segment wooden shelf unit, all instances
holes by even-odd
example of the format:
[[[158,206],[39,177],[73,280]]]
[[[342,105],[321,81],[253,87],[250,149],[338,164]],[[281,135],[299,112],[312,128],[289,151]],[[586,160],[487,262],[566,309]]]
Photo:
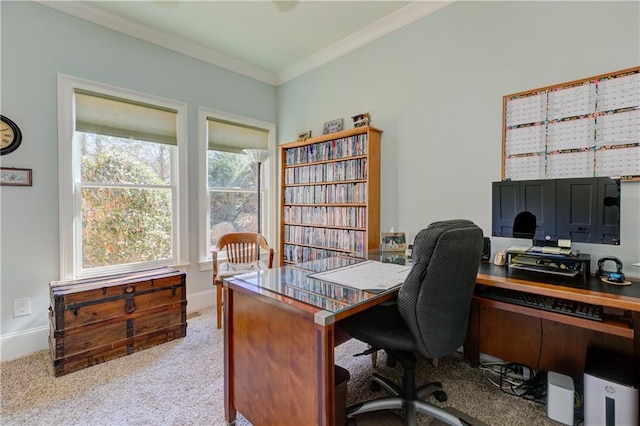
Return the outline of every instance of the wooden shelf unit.
[[[380,199],[380,154],[381,130],[366,126],[310,138],[281,145],[281,215],[280,238],[280,265],[293,264],[328,257],[336,254],[365,257],[368,250],[377,249],[379,245]]]

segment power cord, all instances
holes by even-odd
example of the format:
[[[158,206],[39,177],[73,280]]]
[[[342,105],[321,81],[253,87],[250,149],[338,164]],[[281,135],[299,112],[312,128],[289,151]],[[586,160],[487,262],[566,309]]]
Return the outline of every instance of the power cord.
[[[480,366],[481,371],[488,376],[490,382],[501,389],[505,393],[538,403],[546,405],[547,379],[546,372],[536,372],[526,365],[514,363],[485,363]]]
[[[574,399],[574,426],[582,426],[584,423],[584,414],[583,385],[577,381],[575,384]]]

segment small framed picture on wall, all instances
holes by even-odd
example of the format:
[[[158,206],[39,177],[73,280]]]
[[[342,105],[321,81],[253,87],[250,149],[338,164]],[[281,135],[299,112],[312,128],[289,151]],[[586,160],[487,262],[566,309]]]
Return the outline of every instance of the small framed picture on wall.
[[[16,168],[12,168],[0,167],[0,185],[5,186],[32,186],[32,169]]]

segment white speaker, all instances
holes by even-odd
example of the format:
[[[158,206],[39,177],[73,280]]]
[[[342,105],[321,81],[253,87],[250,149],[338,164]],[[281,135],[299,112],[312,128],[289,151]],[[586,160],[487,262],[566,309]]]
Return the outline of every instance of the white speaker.
[[[547,415],[550,419],[555,420],[564,424],[573,426],[574,422],[574,396],[575,388],[573,379],[569,376],[551,371],[547,375]]]
[[[584,396],[585,426],[623,426],[640,424],[639,409],[639,393],[637,385],[634,381],[634,367],[633,358],[598,348],[588,348],[584,376]]]

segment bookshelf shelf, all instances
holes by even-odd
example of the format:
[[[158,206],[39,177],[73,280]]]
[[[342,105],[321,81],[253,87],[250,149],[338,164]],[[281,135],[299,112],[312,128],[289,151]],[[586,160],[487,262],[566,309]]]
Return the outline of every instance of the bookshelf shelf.
[[[308,244],[291,242],[288,245],[320,250],[327,250],[331,251],[335,254],[341,254],[339,255],[345,254],[356,255],[359,253],[355,250],[345,249],[321,245]],[[301,263],[299,262],[293,262],[296,263]]]
[[[367,155],[356,155],[346,158],[329,159],[327,160],[315,161],[303,163],[286,164],[285,169],[300,167],[316,166],[317,165],[332,163],[343,161],[346,159],[352,160],[357,159],[367,158]]]
[[[281,201],[280,265],[304,262],[346,253],[363,258],[367,250],[377,249],[379,244],[380,192],[380,152],[381,130],[369,126],[356,128],[281,145],[282,172]]]
[[[367,229],[363,227],[336,226],[334,225],[321,224],[307,223],[285,222],[283,223],[286,225],[300,226],[309,227],[325,228],[340,229],[346,229],[351,230],[366,231]]]
[[[321,182],[301,183],[289,184],[286,186],[290,187],[311,186],[324,185],[328,185],[342,183],[342,184],[349,183],[365,183],[368,181],[365,179],[359,179],[357,180],[343,180],[325,181]]]

